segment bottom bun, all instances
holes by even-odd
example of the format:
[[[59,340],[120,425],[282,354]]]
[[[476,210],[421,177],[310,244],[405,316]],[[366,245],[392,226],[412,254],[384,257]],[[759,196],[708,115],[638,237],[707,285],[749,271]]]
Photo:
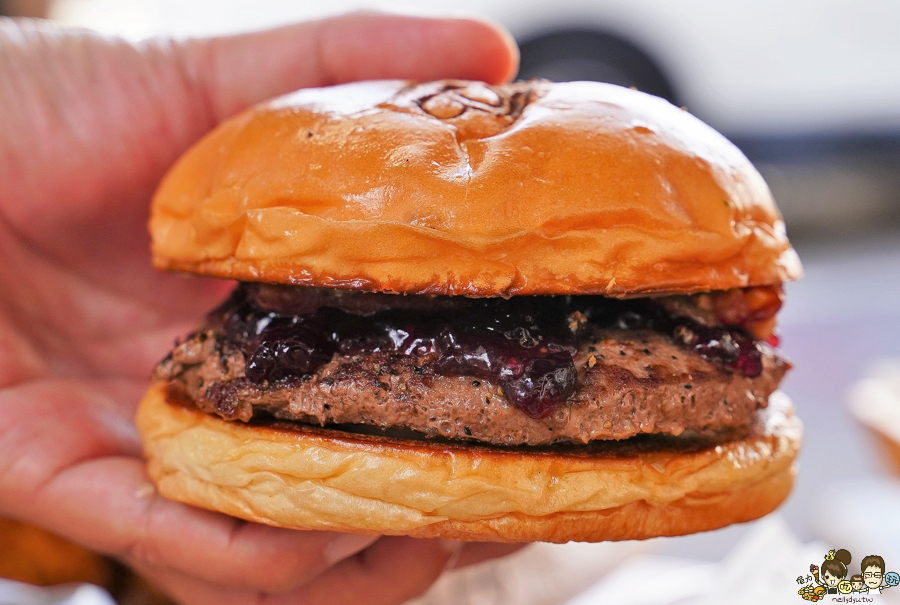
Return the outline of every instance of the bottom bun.
[[[758,518],[776,508],[791,491],[802,428],[787,397],[776,391],[747,435],[717,444],[684,438],[645,438],[552,448],[495,448],[479,445],[388,438],[289,423],[262,425],[228,422],[188,407],[166,402],[166,385],[156,382],[146,394],[136,419],[143,438],[149,473],[163,496],[247,520],[289,528],[403,535],[483,541],[594,541],[636,539],[692,533]]]

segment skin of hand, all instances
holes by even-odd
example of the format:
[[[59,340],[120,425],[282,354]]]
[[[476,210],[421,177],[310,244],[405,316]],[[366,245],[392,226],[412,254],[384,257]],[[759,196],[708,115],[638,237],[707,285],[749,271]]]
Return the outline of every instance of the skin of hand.
[[[399,603],[425,590],[445,569],[512,552],[512,545],[460,544],[434,540],[293,531],[249,523],[165,500],[156,494],[145,473],[133,416],[153,365],[233,286],[228,282],[160,273],[151,268],[146,225],[150,195],[165,171],[183,151],[223,119],[256,102],[299,88],[375,78],[472,78],[496,83],[511,79],[517,68],[518,53],[509,34],[494,25],[475,19],[411,17],[377,13],[358,13],[237,36],[184,41],[150,40],[137,44],[41,22],[0,20],[0,515],[39,525],[90,548],[122,559],[179,601],[190,605],[246,603]]]

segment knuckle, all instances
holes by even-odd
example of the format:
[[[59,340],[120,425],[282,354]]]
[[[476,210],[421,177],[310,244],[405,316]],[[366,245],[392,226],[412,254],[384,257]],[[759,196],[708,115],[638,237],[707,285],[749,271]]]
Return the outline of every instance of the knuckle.
[[[265,565],[258,568],[259,573],[254,578],[253,583],[256,589],[272,594],[283,594],[295,590],[307,582],[316,575],[316,570],[301,566],[288,564],[283,562],[279,565]]]
[[[158,547],[152,540],[142,537],[134,540],[128,543],[123,550],[122,557],[127,560],[150,566],[159,566],[165,564],[165,558]]]

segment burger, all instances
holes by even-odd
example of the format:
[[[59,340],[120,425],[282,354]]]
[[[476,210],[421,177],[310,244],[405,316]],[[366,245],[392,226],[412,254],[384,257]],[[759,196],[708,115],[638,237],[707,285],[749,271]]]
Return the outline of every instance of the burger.
[[[176,162],[154,196],[150,226],[155,267],[238,281],[232,295],[160,362],[137,415],[150,474],[163,496],[240,518],[283,527],[487,541],[602,541],[691,533],[756,518],[773,510],[790,493],[802,429],[787,398],[776,389],[790,365],[779,350],[775,326],[784,283],[802,272],[768,188],[747,159],[727,140],[682,109],[637,91],[600,83],[528,81],[496,86],[466,81],[379,81],[303,90],[258,106],[223,123]]]

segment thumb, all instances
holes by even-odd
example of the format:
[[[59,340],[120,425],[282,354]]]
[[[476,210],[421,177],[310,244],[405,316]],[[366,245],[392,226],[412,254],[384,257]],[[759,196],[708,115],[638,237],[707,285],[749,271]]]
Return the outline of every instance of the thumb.
[[[398,78],[425,81],[443,78],[477,79],[493,83],[507,81],[515,75],[518,67],[518,50],[507,31],[486,21],[467,18],[427,18],[368,12],[358,12],[330,19],[292,25],[269,31],[188,42],[184,48],[183,61],[193,80],[201,83],[216,120],[220,120],[254,103],[298,88],[328,85],[357,80]]]

